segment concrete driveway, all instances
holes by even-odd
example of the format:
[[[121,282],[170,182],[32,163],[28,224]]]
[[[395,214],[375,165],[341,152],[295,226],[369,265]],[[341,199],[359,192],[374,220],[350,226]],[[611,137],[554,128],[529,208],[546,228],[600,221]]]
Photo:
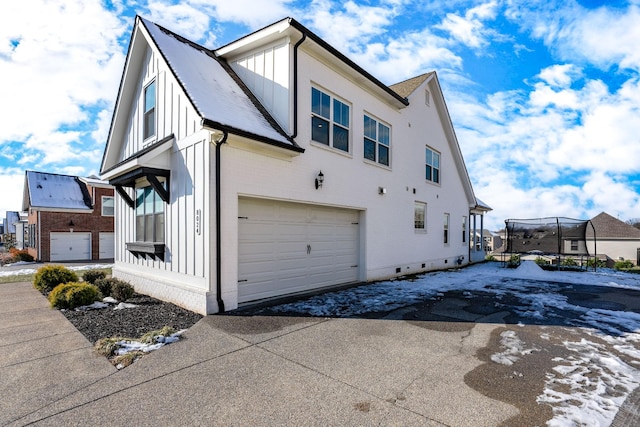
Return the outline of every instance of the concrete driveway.
[[[64,425],[157,426],[161,425],[314,426],[526,426],[543,425],[554,416],[553,405],[536,401],[548,385],[548,375],[558,365],[555,361],[579,357],[565,343],[597,340],[590,331],[561,322],[522,325],[516,311],[490,300],[491,295],[443,294],[438,298],[388,312],[359,318],[317,318],[248,311],[234,315],[205,317],[185,334],[185,339],[160,349],[120,371],[92,352],[91,345],[27,283],[0,286],[0,347],[3,351],[0,414],[0,425]],[[637,396],[635,392],[626,399],[613,425],[638,425]],[[640,308],[640,294],[612,292],[602,300]],[[614,345],[600,339],[599,346]]]

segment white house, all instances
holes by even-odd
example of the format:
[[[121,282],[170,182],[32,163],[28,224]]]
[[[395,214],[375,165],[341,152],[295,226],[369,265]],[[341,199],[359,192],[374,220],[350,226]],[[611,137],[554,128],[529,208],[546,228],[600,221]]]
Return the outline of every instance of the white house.
[[[482,259],[469,240],[490,208],[476,200],[436,74],[428,73],[388,87],[295,20],[287,18],[213,51],[198,45],[137,16],[101,168],[101,177],[116,187],[116,245],[113,275],[130,281],[138,290],[205,314],[238,308],[238,304],[341,284],[363,282],[467,264],[471,257]]]

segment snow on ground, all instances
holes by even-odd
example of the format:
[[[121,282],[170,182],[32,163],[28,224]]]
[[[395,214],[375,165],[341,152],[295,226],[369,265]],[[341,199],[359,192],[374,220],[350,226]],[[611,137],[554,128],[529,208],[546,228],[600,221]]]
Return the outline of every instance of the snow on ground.
[[[601,426],[610,425],[624,400],[640,385],[640,313],[584,307],[570,303],[568,297],[558,292],[569,284],[575,286],[598,286],[640,290],[640,276],[608,269],[586,272],[545,271],[531,261],[525,261],[516,269],[502,268],[500,263],[486,263],[454,271],[427,273],[416,278],[391,280],[324,294],[270,308],[271,311],[306,313],[316,316],[351,317],[369,313],[390,311],[429,299],[437,299],[450,291],[460,291],[465,297],[473,298],[473,292],[493,293],[498,301],[507,295],[518,298],[519,304],[514,311],[524,320],[517,325],[532,324],[566,324],[567,317],[572,318],[570,327],[578,327],[587,334],[604,341],[618,352],[626,356],[627,363],[595,340],[565,341],[564,345],[573,355],[566,359],[559,358],[553,361],[557,364],[547,376],[543,394],[538,397],[539,404],[552,404],[554,416],[548,426]],[[502,332],[500,344],[503,350],[491,356],[493,362],[509,366],[536,349],[527,347],[513,330]],[[548,332],[541,332],[540,339],[549,340]]]

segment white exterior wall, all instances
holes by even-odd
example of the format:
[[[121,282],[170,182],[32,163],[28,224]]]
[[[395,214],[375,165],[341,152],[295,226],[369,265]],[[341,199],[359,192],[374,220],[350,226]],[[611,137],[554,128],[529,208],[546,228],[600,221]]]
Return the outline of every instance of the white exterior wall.
[[[369,281],[438,268],[454,267],[459,256],[468,262],[469,243],[462,241],[462,216],[469,216],[469,206],[460,172],[456,168],[447,137],[433,100],[428,107],[424,101],[424,87],[415,90],[409,106],[400,110],[319,61],[301,47],[298,59],[298,144],[306,150],[302,155],[231,134],[221,147],[222,296],[227,310],[238,308],[238,197],[255,197],[354,209],[360,212],[360,245],[359,280]],[[200,120],[160,56],[149,53],[140,73],[136,102],[132,108],[121,160],[129,157],[154,142],[174,133],[173,147],[154,161],[156,167],[171,168],[170,202],[165,209],[165,261],[136,258],[124,248],[126,243],[135,241],[135,211],[116,196],[116,242],[114,276],[128,280],[140,291],[202,313],[217,311],[215,273],[215,150],[209,131],[200,130]],[[244,56],[231,64],[254,91],[284,128],[292,132],[291,116],[292,45],[277,41],[265,49]],[[347,102],[350,107],[350,153],[345,153],[311,141],[310,98],[313,85]],[[391,126],[391,164],[388,168],[363,159],[363,117],[365,113]],[[155,77],[157,81],[157,136],[150,141],[141,141],[142,105],[142,88]],[[441,154],[441,184],[425,181],[425,149],[427,145]],[[427,203],[426,231],[414,230],[414,205],[416,201]],[[443,244],[443,215],[450,214],[449,243]],[[323,187],[316,190],[313,182],[321,169],[325,177]],[[386,188],[386,195],[378,194],[378,187]],[[126,189],[133,198],[133,189]]]
[[[626,240],[598,239],[596,243],[597,247],[597,254],[605,254],[616,262],[621,258],[637,263],[637,251],[640,246],[640,241],[636,240]],[[593,241],[588,241],[587,246],[591,255],[595,253]]]
[[[130,120],[120,160],[128,158],[152,143],[174,134],[175,140],[171,149],[166,153],[161,154],[150,166],[170,169],[170,204],[165,205],[165,240],[166,248],[164,261],[141,258],[137,258],[125,249],[127,242],[135,242],[135,210],[127,205],[116,192],[115,237],[115,261],[114,276],[128,280],[138,291],[179,304],[193,310],[203,313],[207,311],[205,298],[209,290],[210,263],[209,258],[216,248],[210,248],[211,216],[209,200],[210,150],[210,133],[201,130],[200,118],[190,104],[186,96],[160,56],[155,54],[149,49],[139,77],[139,89],[130,113]],[[142,133],[143,88],[155,78],[157,82],[156,122],[157,128],[155,137],[143,142]],[[125,188],[131,198],[135,201],[134,189]]]
[[[456,259],[461,256],[468,262],[469,242],[462,242],[462,216],[469,216],[469,204],[444,131],[435,107],[425,105],[423,90],[418,89],[410,106],[400,111],[378,98],[362,90],[359,86],[312,57],[301,49],[299,54],[298,101],[298,135],[295,141],[307,151],[296,157],[267,149],[262,143],[253,143],[254,147],[262,147],[263,153],[258,153],[243,139],[230,135],[227,144],[222,147],[222,173],[224,177],[222,194],[223,298],[229,310],[237,306],[238,258],[238,197],[245,196],[356,209],[360,211],[360,280],[367,281],[397,276],[396,269],[401,268],[401,274],[455,266]],[[350,131],[350,154],[311,142],[311,84],[350,103],[351,124]],[[391,168],[377,165],[363,159],[363,116],[365,112],[391,125]],[[425,181],[425,145],[441,152],[441,185]],[[427,203],[427,218],[426,233],[414,230],[414,201]],[[443,213],[450,213],[449,244],[443,244]],[[321,169],[325,177],[323,187],[316,190],[313,182]],[[378,195],[379,186],[388,189],[386,194]]]
[[[283,129],[290,131],[290,113],[289,106],[290,94],[290,46],[287,39],[270,44],[265,47],[229,61],[230,65],[252,92],[270,112]]]

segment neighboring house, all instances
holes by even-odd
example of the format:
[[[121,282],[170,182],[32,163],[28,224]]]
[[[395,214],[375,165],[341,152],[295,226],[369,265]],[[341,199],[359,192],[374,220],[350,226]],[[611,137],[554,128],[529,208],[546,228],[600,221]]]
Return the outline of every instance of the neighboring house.
[[[26,171],[23,198],[23,209],[28,215],[26,234],[24,246],[36,260],[43,261],[109,260],[114,258],[114,189],[109,184],[96,178],[87,178],[31,171]]]
[[[114,276],[130,281],[137,290],[205,314],[238,308],[238,304],[341,284],[370,281],[465,264],[484,257],[469,241],[472,230],[481,228],[482,217],[490,208],[476,200],[436,74],[428,73],[388,87],[294,20],[287,18],[214,51],[205,48],[137,16],[132,34],[101,169],[101,177],[116,187],[116,239]]]
[[[26,214],[20,213],[19,220],[14,222],[15,230],[15,236],[14,243],[16,249],[22,250],[26,248],[25,244],[28,238],[27,229],[27,225],[28,223]]]
[[[587,244],[591,255],[595,252],[600,255],[605,255],[613,261],[624,260],[629,260],[640,266],[640,230],[603,212],[591,219],[595,233],[595,242],[596,248],[594,249],[593,237],[593,232],[590,227],[587,230],[588,235]]]

